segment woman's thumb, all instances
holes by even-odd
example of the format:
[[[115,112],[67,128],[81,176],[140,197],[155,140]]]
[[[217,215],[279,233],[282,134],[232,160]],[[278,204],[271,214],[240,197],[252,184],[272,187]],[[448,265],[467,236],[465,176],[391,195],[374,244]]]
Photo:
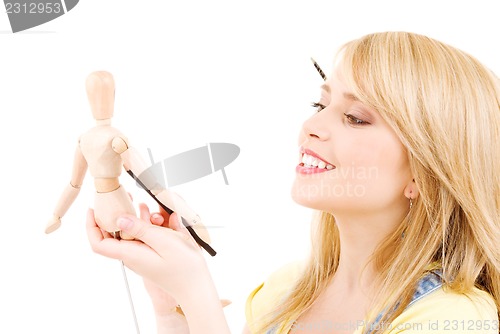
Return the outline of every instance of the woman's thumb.
[[[152,227],[151,223],[144,221],[137,217],[130,215],[126,215],[118,217],[117,224],[120,229],[128,235],[134,237],[132,238],[138,239],[142,241],[146,241],[145,238],[147,239],[148,230]]]

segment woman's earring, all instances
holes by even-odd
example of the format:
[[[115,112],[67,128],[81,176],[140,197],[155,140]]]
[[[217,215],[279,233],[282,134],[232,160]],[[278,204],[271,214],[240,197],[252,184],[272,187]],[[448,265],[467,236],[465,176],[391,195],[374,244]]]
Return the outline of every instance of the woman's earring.
[[[411,222],[411,219],[410,221],[412,211],[413,201],[411,197],[409,199],[409,210],[407,216],[407,224],[408,226]],[[402,237],[403,239],[405,235],[405,231],[403,231],[402,233]]]

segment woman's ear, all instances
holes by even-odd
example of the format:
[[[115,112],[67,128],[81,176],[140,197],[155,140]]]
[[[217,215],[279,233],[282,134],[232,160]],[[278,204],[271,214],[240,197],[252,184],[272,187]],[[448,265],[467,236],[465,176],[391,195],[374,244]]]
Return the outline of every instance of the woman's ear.
[[[419,194],[419,190],[416,184],[414,179],[412,179],[407,185],[404,190],[404,195],[409,199],[415,200],[418,196]]]

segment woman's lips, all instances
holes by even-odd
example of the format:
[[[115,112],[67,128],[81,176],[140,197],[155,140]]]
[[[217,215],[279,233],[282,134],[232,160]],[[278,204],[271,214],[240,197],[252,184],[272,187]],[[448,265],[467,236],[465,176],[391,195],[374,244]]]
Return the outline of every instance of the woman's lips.
[[[301,147],[300,151],[301,155],[301,160],[296,169],[297,172],[303,174],[312,174],[326,172],[332,170],[336,168],[335,166],[324,159],[312,150],[303,148]]]

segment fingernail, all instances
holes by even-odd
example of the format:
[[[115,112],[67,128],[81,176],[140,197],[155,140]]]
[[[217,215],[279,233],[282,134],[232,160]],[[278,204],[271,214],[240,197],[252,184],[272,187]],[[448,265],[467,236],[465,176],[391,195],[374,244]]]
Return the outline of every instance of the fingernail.
[[[117,222],[119,228],[124,230],[129,229],[133,226],[133,222],[131,219],[124,217],[120,217]]]

